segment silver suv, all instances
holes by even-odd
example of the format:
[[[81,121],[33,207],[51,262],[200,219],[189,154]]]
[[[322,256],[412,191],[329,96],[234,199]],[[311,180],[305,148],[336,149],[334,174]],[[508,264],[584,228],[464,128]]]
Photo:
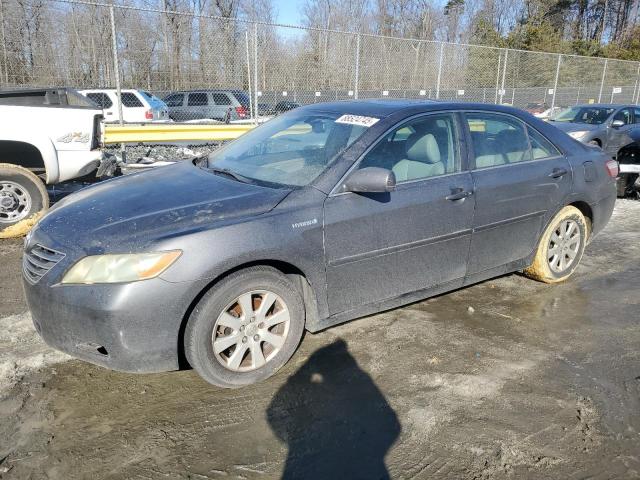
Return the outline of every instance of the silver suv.
[[[235,120],[249,119],[250,115],[249,106],[250,102],[248,94],[241,90],[195,90],[171,93],[163,99],[169,109],[169,117],[175,121],[214,120],[227,122]]]

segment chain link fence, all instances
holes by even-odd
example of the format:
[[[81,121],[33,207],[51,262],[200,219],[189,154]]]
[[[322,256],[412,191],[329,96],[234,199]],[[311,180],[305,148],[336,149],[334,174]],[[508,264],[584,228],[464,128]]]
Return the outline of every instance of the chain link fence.
[[[141,89],[167,99],[169,114],[174,121],[212,119],[226,121],[244,121],[281,112],[301,104],[358,98],[414,98],[509,104],[523,108],[548,108],[595,102],[640,103],[640,62],[525,51],[306,28],[230,19],[188,12],[70,0],[0,0],[0,88],[69,86],[84,89],[108,88]]]

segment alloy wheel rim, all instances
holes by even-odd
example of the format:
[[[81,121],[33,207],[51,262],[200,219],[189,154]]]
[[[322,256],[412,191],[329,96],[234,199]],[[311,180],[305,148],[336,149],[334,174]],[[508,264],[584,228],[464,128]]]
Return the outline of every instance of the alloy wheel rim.
[[[29,213],[31,209],[31,196],[25,188],[19,184],[11,181],[2,181],[0,184],[0,223],[13,223],[24,219]]]
[[[213,351],[216,359],[224,368],[236,372],[246,372],[255,370],[262,367],[274,358],[282,348],[289,332],[290,322],[290,312],[282,298],[273,292],[265,290],[254,290],[242,294],[227,306],[218,317],[214,325],[212,336]]]
[[[560,274],[566,271],[572,267],[576,261],[580,247],[581,239],[580,229],[576,221],[568,219],[561,222],[552,233],[549,242],[547,253],[548,263],[551,270],[556,273]]]

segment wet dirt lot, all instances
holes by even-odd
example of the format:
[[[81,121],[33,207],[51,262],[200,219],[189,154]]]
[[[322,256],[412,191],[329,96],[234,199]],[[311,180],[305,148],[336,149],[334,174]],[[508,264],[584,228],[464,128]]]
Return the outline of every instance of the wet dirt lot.
[[[207,385],[192,371],[147,375],[119,374],[75,360],[46,348],[32,330],[19,285],[20,241],[0,243],[0,479],[82,479],[355,478],[485,479],[518,478],[640,478],[640,202],[619,201],[612,221],[587,249],[580,268],[569,282],[551,287],[513,274],[305,337],[297,354],[275,377],[259,385],[237,390],[223,390]]]

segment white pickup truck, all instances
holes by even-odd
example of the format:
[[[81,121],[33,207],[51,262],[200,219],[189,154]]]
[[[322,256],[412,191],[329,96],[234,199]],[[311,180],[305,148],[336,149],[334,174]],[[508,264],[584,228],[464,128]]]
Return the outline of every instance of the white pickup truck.
[[[86,176],[98,170],[104,171],[107,166],[104,162],[100,143],[102,136],[102,110],[74,90],[61,88],[25,90],[0,91],[0,231],[49,207],[49,199],[45,185],[51,185]]]

